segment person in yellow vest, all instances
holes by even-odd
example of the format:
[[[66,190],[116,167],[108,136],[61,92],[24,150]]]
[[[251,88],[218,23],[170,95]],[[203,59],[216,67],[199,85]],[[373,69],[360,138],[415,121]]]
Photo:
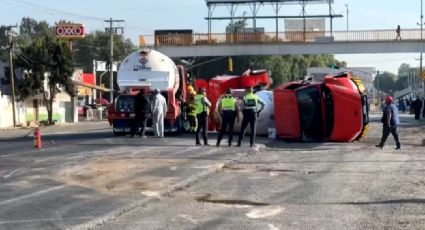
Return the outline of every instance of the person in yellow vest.
[[[197,126],[196,108],[195,99],[196,92],[193,90],[192,90],[188,92],[187,105],[186,109],[187,107],[186,113],[187,111],[187,117],[190,127],[190,132],[196,132]]]
[[[202,129],[203,140],[205,146],[209,146],[207,137],[208,121],[208,114],[209,108],[211,105],[210,101],[207,98],[205,94],[206,92],[205,88],[200,88],[198,94],[195,95],[195,103],[196,107],[195,111],[197,119],[196,140],[196,145],[201,145],[199,135]]]
[[[228,126],[229,132],[228,130],[229,135],[228,140],[228,144],[229,148],[232,144],[233,136],[233,131],[234,127],[235,119],[239,120],[239,114],[237,101],[235,97],[231,94],[231,89],[227,89],[225,95],[223,95],[219,101],[218,107],[218,111],[220,114],[222,119],[221,128],[218,137],[217,141],[216,146],[219,146],[223,136],[226,131],[226,130]]]
[[[256,120],[260,113],[261,113],[265,106],[265,104],[258,96],[253,93],[253,88],[251,87],[246,89],[246,94],[243,98],[243,108],[242,110],[243,114],[243,118],[237,146],[240,147],[242,141],[245,134],[245,131],[248,124],[250,125],[251,134],[250,137],[250,147],[254,146],[255,141],[256,131]],[[260,110],[257,111],[257,107],[258,105],[262,105],[261,106]]]

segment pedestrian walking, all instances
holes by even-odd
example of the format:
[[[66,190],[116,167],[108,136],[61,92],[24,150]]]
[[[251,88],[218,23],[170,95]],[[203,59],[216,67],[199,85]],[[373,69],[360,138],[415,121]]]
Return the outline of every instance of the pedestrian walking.
[[[202,133],[204,144],[205,146],[209,146],[208,141],[207,135],[208,123],[208,115],[209,109],[211,105],[210,101],[208,100],[206,96],[206,92],[205,88],[201,88],[194,98],[195,98],[196,112],[197,121],[196,138],[196,145],[201,145],[199,136],[202,129]]]
[[[159,89],[156,88],[153,93],[153,97],[151,105],[152,117],[154,136],[163,138],[164,136],[164,121],[165,115],[167,111],[167,105],[165,97],[161,94]]]
[[[239,120],[239,114],[237,102],[236,98],[231,94],[231,89],[227,89],[225,95],[222,96],[219,102],[218,107],[218,111],[221,116],[222,121],[221,124],[221,128],[218,137],[217,141],[216,146],[219,146],[225,132],[228,127],[228,144],[229,148],[232,144],[233,136],[233,131],[234,127],[235,119]]]
[[[402,111],[400,112],[405,113],[406,109],[405,100],[401,98],[400,100],[399,98],[399,111]]]
[[[401,145],[399,139],[398,129],[398,125],[400,124],[399,116],[397,108],[392,102],[393,102],[393,98],[391,96],[387,96],[385,99],[386,104],[384,108],[383,113],[381,120],[383,124],[383,128],[382,137],[380,143],[375,146],[382,149],[390,133],[392,134],[396,143],[396,150],[400,150],[401,149]]]
[[[422,98],[422,117],[425,118],[425,98]]]
[[[145,137],[145,133],[147,118],[150,111],[150,109],[149,100],[145,94],[145,90],[141,89],[137,95],[136,94],[134,108],[135,116],[131,129],[131,137],[135,137],[134,136],[139,130],[141,128],[139,135],[141,137]]]
[[[396,31],[396,41],[397,39],[401,40],[401,30],[400,25],[398,25]]]
[[[196,107],[195,100],[196,92],[193,90],[192,90],[188,92],[187,103],[186,112],[188,121],[190,126],[189,131],[192,132],[196,132],[197,126]]]
[[[245,135],[245,131],[249,123],[251,132],[250,139],[250,147],[254,146],[255,141],[256,131],[256,120],[257,118],[264,108],[265,104],[258,96],[253,93],[253,88],[251,87],[246,89],[246,94],[243,98],[242,109],[243,114],[243,118],[237,146],[241,146],[241,143]],[[260,103],[261,109],[257,111],[257,107]]]
[[[416,100],[412,102],[412,106],[415,117],[415,120],[419,120],[420,118],[422,107],[422,101],[419,97],[419,95]]]

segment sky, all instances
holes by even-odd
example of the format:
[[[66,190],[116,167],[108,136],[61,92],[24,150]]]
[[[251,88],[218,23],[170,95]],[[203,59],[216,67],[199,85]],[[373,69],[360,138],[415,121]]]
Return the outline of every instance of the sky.
[[[75,0],[71,1],[57,0],[0,0],[0,25],[18,25],[23,17],[30,17],[39,21],[44,19],[51,24],[62,19],[85,24],[87,31],[104,30],[108,25],[104,20],[109,18],[126,20],[119,25],[125,27],[124,36],[131,39],[137,45],[139,35],[152,35],[155,29],[191,29],[195,32],[207,32],[208,28],[207,20],[203,19],[208,15],[207,7],[204,0]],[[341,14],[345,17],[334,19],[333,27],[335,31],[346,30],[347,22],[346,3],[348,6],[348,25],[350,30],[395,29],[399,25],[403,28],[420,28],[417,24],[420,20],[421,6],[421,0],[334,0],[333,10],[335,14]],[[335,55],[338,60],[347,62],[349,67],[374,67],[378,70],[396,73],[398,68],[402,63],[406,63],[413,67],[419,66],[419,53],[395,53],[393,54],[353,54]],[[318,5],[310,5],[306,7],[307,14],[328,14],[328,6]],[[301,15],[301,8],[297,6],[285,6],[281,10],[281,15]],[[266,31],[273,32],[275,27],[274,20],[262,20],[257,22],[257,27],[264,27]],[[224,33],[228,21],[213,22],[212,32]],[[229,16],[228,9],[224,7],[216,7],[212,16]],[[273,8],[266,5],[259,10],[258,15],[273,15]],[[236,12],[236,16],[243,16],[244,10],[248,16],[252,10],[248,7],[239,7]],[[329,29],[329,19],[325,28]],[[280,31],[284,30],[282,25]],[[283,25],[283,21],[279,24]]]

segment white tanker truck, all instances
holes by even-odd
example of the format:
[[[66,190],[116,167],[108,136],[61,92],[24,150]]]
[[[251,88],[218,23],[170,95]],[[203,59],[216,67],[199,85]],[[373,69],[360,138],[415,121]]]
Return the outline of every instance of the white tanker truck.
[[[124,135],[130,132],[131,124],[135,116],[134,109],[134,99],[138,92],[143,88],[148,96],[155,88],[159,89],[161,93],[166,99],[168,106],[168,110],[165,119],[165,131],[174,132],[179,132],[183,129],[184,112],[185,110],[181,108],[186,97],[186,74],[183,66],[176,66],[174,62],[167,56],[154,50],[143,49],[132,53],[123,60],[118,71],[117,80],[120,94],[109,108],[108,115],[108,119],[115,135]],[[152,124],[149,118],[148,119],[148,129]]]

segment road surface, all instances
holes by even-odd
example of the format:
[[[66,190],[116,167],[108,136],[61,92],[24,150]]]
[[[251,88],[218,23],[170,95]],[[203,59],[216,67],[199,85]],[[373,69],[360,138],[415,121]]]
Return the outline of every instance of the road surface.
[[[355,143],[289,143],[259,137],[257,148],[217,147],[194,146],[193,135],[171,136],[164,139],[146,138],[113,137],[106,122],[84,123],[43,129],[44,149],[34,151],[29,130],[0,130],[0,229],[225,229],[425,229],[425,168],[424,123],[414,121],[410,116],[402,116],[403,125],[401,129],[402,151],[396,151],[391,137],[383,150],[374,147],[380,137],[379,119],[376,115],[373,119],[371,132],[365,140]]]

